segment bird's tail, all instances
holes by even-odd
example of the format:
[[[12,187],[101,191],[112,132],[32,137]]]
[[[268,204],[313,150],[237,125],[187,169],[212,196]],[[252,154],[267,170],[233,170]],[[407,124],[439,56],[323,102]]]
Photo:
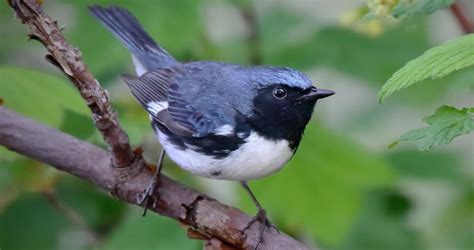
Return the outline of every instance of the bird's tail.
[[[98,6],[90,6],[89,9],[92,14],[110,31],[130,50],[134,58],[134,62],[137,69],[137,73],[140,75],[147,71],[159,68],[164,68],[172,66],[178,62],[166,51],[157,44],[144,30],[136,18],[128,11],[117,6],[104,7]]]

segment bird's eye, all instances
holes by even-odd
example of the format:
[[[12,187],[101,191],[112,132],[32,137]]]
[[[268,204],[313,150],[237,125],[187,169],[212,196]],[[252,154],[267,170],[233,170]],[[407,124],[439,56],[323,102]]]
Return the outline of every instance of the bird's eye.
[[[284,88],[280,87],[278,87],[273,90],[273,95],[275,98],[282,99],[286,97],[287,96],[287,92]]]

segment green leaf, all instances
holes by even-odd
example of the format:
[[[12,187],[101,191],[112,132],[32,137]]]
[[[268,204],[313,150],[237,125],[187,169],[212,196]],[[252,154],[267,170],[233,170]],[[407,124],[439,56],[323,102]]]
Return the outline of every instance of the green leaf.
[[[456,137],[463,134],[467,134],[473,130],[474,130],[474,108],[464,108],[461,110],[454,107],[447,106],[439,107],[434,114],[423,119],[429,126],[409,131],[398,139],[397,142],[404,141],[415,141],[420,140],[419,149],[422,150],[427,150],[435,146],[442,144],[448,144]]]
[[[383,160],[368,152],[345,138],[319,126],[316,128],[312,122],[306,130],[302,143],[294,157],[285,168],[276,174],[259,181],[250,182],[250,186],[261,203],[276,224],[286,231],[299,230],[293,233],[303,232],[307,233],[320,244],[336,246],[341,243],[348,233],[358,217],[362,202],[368,190],[391,185],[394,180],[393,172]],[[248,209],[253,207],[248,196],[242,191],[242,201],[246,203]]]
[[[453,4],[454,0],[402,0],[392,9],[392,15],[397,18],[402,18],[410,16],[425,14],[431,14],[437,10],[445,8]]]
[[[393,74],[393,76],[387,81],[378,94],[380,102],[382,102],[394,93],[400,90],[408,87],[423,80],[431,78],[432,79],[440,78],[454,71],[459,70],[474,65],[474,34],[470,34],[456,39],[437,47],[435,47],[427,51],[421,56],[409,62],[403,67]]]
[[[69,82],[58,77],[32,70],[9,67],[0,67],[0,97],[3,98],[4,106],[14,110],[32,118],[56,127],[60,126],[63,120],[65,109],[90,117],[90,114],[85,103],[82,99],[77,91],[73,88]]]

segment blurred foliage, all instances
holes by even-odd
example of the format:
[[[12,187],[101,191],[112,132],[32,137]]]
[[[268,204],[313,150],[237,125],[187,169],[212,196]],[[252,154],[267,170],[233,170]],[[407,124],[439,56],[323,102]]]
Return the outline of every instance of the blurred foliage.
[[[415,25],[419,27],[424,24],[420,21],[413,20],[413,23],[390,30],[378,37],[374,38],[368,37],[362,34],[355,33],[348,29],[337,27],[323,27],[315,31],[313,35],[291,43],[278,44],[282,42],[274,43],[274,33],[268,34],[268,38],[265,37],[266,33],[262,31],[265,63],[276,65],[284,65],[303,69],[307,69],[311,67],[328,67],[336,69],[359,78],[366,79],[370,83],[380,86],[395,70],[399,68],[408,60],[418,55],[428,48],[428,44],[426,33],[422,30],[407,28],[411,25]],[[276,29],[280,26],[273,20],[282,17],[278,15],[266,21],[269,29]],[[399,39],[410,45],[401,50]],[[280,41],[283,39],[276,39]]]
[[[401,18],[423,14],[430,14],[440,9],[446,8],[453,4],[455,0],[399,0],[397,5],[392,9],[392,15],[397,18]]]
[[[423,249],[422,240],[420,235],[416,233],[416,230],[407,224],[407,214],[412,208],[411,201],[405,196],[393,190],[382,190],[373,193],[365,200],[360,218],[354,226],[353,233],[339,249],[384,249],[388,250],[409,249]]]
[[[53,126],[58,126],[62,123],[64,114],[66,110],[87,116],[91,116],[84,101],[73,87],[66,79],[53,76],[44,73],[31,70],[7,67],[0,67],[0,74],[2,78],[0,82],[1,96],[5,107],[13,109],[23,114]]]
[[[369,153],[333,132],[310,123],[305,132],[305,137],[299,147],[298,152],[286,167],[279,173],[260,181],[254,181],[252,188],[261,202],[275,218],[279,222],[287,226],[290,231],[296,229],[308,233],[319,241],[331,245],[337,244],[344,238],[359,214],[361,205],[365,197],[365,192],[370,189],[391,186],[395,179],[391,169],[381,158]],[[300,199],[296,202],[290,202],[282,206],[280,202],[293,199],[297,193],[306,199]],[[247,195],[242,191],[243,197],[241,198],[248,207],[253,207]],[[306,138],[317,138],[317,140],[311,140]],[[264,195],[258,197],[259,193]],[[271,192],[266,191],[271,188]]]
[[[451,152],[435,152],[431,151],[427,152],[422,152],[411,149],[403,149],[405,150],[394,151],[387,155],[387,159],[392,165],[399,176],[405,178],[417,179],[427,181],[435,181],[456,182],[457,184],[466,183],[466,184],[470,181],[470,177],[463,174],[459,166],[461,166],[461,160],[459,155]]]
[[[368,13],[370,9],[367,5],[365,5],[358,8],[349,11],[343,14],[340,21],[343,26],[347,28],[350,28],[358,32],[371,37],[377,37],[384,33],[385,29],[385,26],[389,26],[394,23],[385,21],[386,20],[372,18],[370,19],[364,18]]]
[[[56,183],[59,176],[59,172],[50,168],[46,168],[39,163],[25,158],[21,158],[16,155],[10,154],[4,149],[0,147],[0,153],[3,159],[0,162],[2,166],[0,169],[0,190],[2,190],[2,195],[0,198],[0,213],[13,201],[19,197],[24,192],[38,192],[51,189]]]
[[[1,214],[0,225],[0,241],[3,249],[56,249],[61,233],[66,230],[70,229],[70,226],[63,216],[49,206],[47,202],[39,194],[29,193],[22,196],[9,206],[9,208]]]
[[[137,17],[151,36],[157,39],[163,47],[176,57],[185,58],[190,54],[194,44],[198,42],[202,30],[201,19],[199,15],[199,1],[189,0],[174,1],[166,0],[153,1],[153,5],[160,8],[150,7],[150,1],[110,0],[96,0],[76,1],[68,0],[63,2],[67,3],[75,7],[76,21],[66,30],[66,34],[82,51],[86,60],[97,77],[103,81],[117,77],[117,72],[123,72],[130,59],[129,54],[110,32],[106,31],[104,27],[98,24],[96,20],[92,18],[88,11],[87,6],[92,5],[119,5],[128,9],[133,13],[140,13]]]
[[[316,77],[315,85],[333,88],[323,80],[336,83],[338,95],[317,106],[316,113],[321,120],[309,124],[302,142],[294,158],[280,173],[249,184],[276,225],[289,234],[323,249],[345,250],[366,249],[473,249],[474,203],[472,141],[421,153],[407,144],[388,151],[384,146],[396,135],[398,126],[410,127],[405,123],[429,109],[440,106],[440,99],[458,107],[457,101],[473,91],[474,70],[470,67],[437,79],[417,73],[410,80],[423,82],[412,87],[406,94],[394,96],[381,107],[377,103],[376,92],[390,76],[408,62],[426,52],[419,60],[435,51],[438,59],[440,48],[428,49],[441,42],[432,40],[440,30],[429,26],[428,16],[411,16],[429,13],[450,4],[447,0],[425,1],[371,1],[371,5],[337,16],[332,23],[313,18],[325,11],[309,3],[304,9],[318,8],[318,12],[308,14],[282,4],[262,4],[258,1],[171,0],[147,1],[116,0],[58,1],[44,1],[47,12],[66,26],[64,32],[73,45],[81,49],[86,62],[100,82],[108,89],[122,124],[134,145],[144,144],[152,160],[157,146],[148,145],[154,140],[147,116],[120,81],[117,75],[133,71],[128,53],[115,38],[88,14],[87,6],[91,4],[118,4],[130,10],[157,41],[180,60],[212,60],[248,64],[252,53],[245,33],[235,35],[233,18],[242,18],[242,10],[256,5],[260,57],[265,64],[294,67]],[[201,242],[187,239],[185,231],[174,221],[152,214],[143,219],[139,211],[119,202],[88,184],[0,147],[0,249],[200,249]],[[45,51],[40,45],[26,42],[26,31],[7,8],[0,8],[0,32],[4,35],[0,43],[0,94],[5,106],[77,137],[104,146],[101,138],[93,126],[88,109],[71,84],[40,58]],[[445,139],[452,139],[453,129],[465,131],[460,124],[467,120],[463,110],[445,108],[426,121],[430,124],[423,135],[436,141],[431,131],[444,131]],[[171,162],[167,159],[165,171],[205,192],[210,192],[218,188],[206,189],[197,178],[169,166]],[[73,221],[44,195],[51,193],[63,206],[73,209],[84,222],[86,228]],[[233,200],[251,214],[256,212],[243,190],[238,189],[232,197],[220,197],[229,200]],[[358,140],[361,130],[368,139],[378,132],[383,142]],[[210,12],[215,5],[231,14],[216,20],[216,10]],[[360,101],[373,100],[359,110],[349,109]],[[342,121],[330,128],[323,122],[334,117]],[[386,17],[367,20],[364,16],[373,11]],[[213,32],[227,33],[228,38],[214,39]],[[443,60],[443,71],[456,66]],[[328,78],[317,78],[328,69],[331,73]],[[387,23],[385,19],[398,19]],[[239,27],[246,32],[249,27]]]
[[[369,8],[369,11],[366,16],[368,18],[378,17],[387,18],[394,18],[398,19],[425,14],[430,14],[440,9],[445,8],[453,4],[454,0],[367,0],[367,4]]]
[[[136,215],[142,213],[141,209],[132,209],[121,223],[111,232],[110,236],[99,249],[109,250],[124,249],[196,249],[200,249],[200,242],[197,240],[183,240],[186,236],[186,229],[177,227],[176,222],[170,219],[156,215],[149,216],[145,219]]]
[[[474,130],[474,108],[465,108],[461,110],[448,106],[442,106],[436,110],[435,114],[424,118],[424,120],[429,126],[423,128],[412,130],[404,134],[389,147],[393,147],[401,141],[413,141],[420,140],[419,150],[427,150],[434,146],[442,144],[448,144],[456,137],[463,134],[467,134]]]
[[[455,198],[442,213],[439,220],[437,220],[435,226],[436,232],[433,237],[433,242],[430,242],[432,248],[437,247],[443,248],[466,249],[471,249],[474,244],[474,226],[474,190],[472,189],[472,185],[468,185],[470,189],[468,193],[460,195],[461,196]]]

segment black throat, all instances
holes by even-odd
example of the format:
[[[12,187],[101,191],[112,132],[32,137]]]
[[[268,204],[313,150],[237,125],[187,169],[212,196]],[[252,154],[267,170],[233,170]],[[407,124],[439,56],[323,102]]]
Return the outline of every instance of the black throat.
[[[253,129],[260,135],[270,140],[279,140],[284,139],[289,141],[289,145],[292,150],[295,151],[299,145],[305,128],[311,117],[316,101],[313,101],[299,104],[291,100],[284,102],[277,103],[269,101],[263,92],[262,95],[258,95],[254,100],[254,114],[247,119]]]

